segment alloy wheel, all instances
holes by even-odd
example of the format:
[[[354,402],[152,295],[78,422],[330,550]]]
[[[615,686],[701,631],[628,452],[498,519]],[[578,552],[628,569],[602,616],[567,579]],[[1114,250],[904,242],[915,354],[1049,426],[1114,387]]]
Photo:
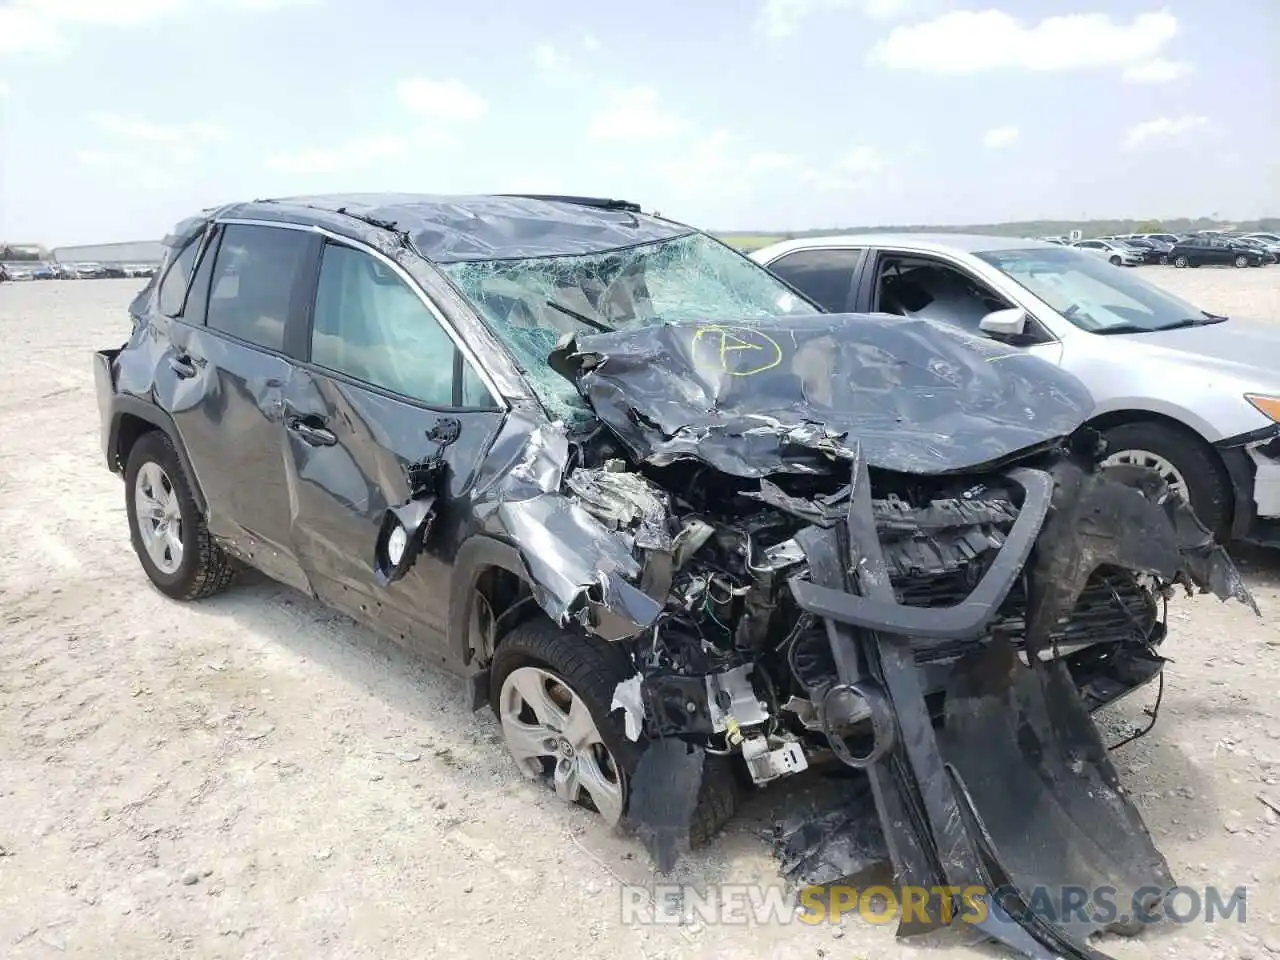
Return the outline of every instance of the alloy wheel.
[[[148,461],[138,470],[134,486],[135,505],[138,529],[149,558],[159,571],[167,575],[173,575],[181,565],[183,556],[182,521],[178,495],[169,476],[159,464]]]
[[[592,808],[610,825],[616,825],[622,818],[625,805],[625,781],[620,768],[605,745],[585,701],[561,678],[544,667],[524,666],[513,670],[504,680],[499,697],[499,719],[506,743],[522,773],[531,779],[549,779],[560,799]]]

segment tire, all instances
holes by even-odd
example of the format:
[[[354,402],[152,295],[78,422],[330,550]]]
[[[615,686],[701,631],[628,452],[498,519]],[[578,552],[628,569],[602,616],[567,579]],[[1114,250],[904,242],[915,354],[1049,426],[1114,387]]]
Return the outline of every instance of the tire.
[[[144,571],[158,590],[173,599],[187,601],[210,597],[225,590],[235,577],[239,566],[212,538],[192,496],[190,483],[171,440],[163,431],[155,430],[143,434],[133,445],[128,457],[125,473],[126,508],[132,543]],[[180,561],[172,571],[162,569],[148,550],[139,521],[137,488],[139,474],[150,465],[158,467],[170,484],[180,518],[179,536],[182,546]]]
[[[1223,544],[1229,539],[1233,507],[1233,495],[1229,480],[1217,455],[1209,445],[1189,432],[1162,423],[1147,421],[1135,421],[1121,424],[1103,431],[1110,452],[1116,453],[1127,450],[1144,450],[1161,457],[1175,468],[1185,481],[1190,505],[1200,520]]]
[[[1250,264],[1249,258],[1244,255],[1237,255],[1234,260],[1234,266],[1237,268],[1247,268]]]
[[[1188,267],[1189,263],[1187,257],[1183,255],[1179,255],[1172,260],[1173,264],[1175,268],[1182,269]]]
[[[1122,259],[1118,256],[1114,255],[1109,258],[1110,263],[1115,266],[1122,266]]]
[[[628,778],[633,774],[646,747],[646,740],[632,741],[626,735],[621,712],[610,711],[616,685],[636,672],[622,646],[560,628],[543,616],[515,626],[498,645],[490,670],[490,706],[501,723],[501,693],[507,677],[520,667],[534,666],[550,672],[587,705],[601,740],[610,753],[624,783],[624,804],[629,798]],[[690,827],[690,846],[705,846],[737,812],[738,788],[730,758],[707,755],[697,804]]]

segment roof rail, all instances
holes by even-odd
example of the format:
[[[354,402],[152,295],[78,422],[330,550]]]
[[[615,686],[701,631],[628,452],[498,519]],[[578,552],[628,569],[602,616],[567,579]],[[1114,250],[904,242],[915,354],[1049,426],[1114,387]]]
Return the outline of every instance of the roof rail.
[[[542,201],[567,203],[609,210],[615,210],[640,214],[642,210],[639,204],[629,201],[616,199],[561,195],[508,193],[494,195],[501,197],[530,199]]]

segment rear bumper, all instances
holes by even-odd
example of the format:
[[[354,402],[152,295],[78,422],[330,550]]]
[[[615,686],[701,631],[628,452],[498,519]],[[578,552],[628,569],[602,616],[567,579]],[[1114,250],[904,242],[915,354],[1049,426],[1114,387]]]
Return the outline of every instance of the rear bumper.
[[[119,348],[95,351],[93,358],[93,367],[95,391],[99,415],[100,439],[102,452],[109,469],[116,473],[122,473],[123,467],[117,461],[115,454],[115,385],[114,360],[120,352]]]

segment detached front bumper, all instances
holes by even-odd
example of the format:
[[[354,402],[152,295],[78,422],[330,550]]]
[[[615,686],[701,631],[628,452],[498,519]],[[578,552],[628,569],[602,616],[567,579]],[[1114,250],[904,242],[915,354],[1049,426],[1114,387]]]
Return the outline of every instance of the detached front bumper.
[[[1068,891],[1110,889],[1147,911],[1175,885],[1168,866],[1123,788],[1087,707],[1061,660],[1040,660],[1054,625],[1073,606],[1094,570],[1107,565],[1151,574],[1170,584],[1180,580],[1253,604],[1230,561],[1182,502],[1166,499],[1163,482],[1136,469],[1089,472],[1067,462],[1049,471],[1019,468],[1005,474],[1024,491],[1019,516],[999,554],[967,599],[951,608],[919,610],[896,601],[872,509],[869,472],[858,451],[844,530],[810,527],[796,537],[809,561],[809,574],[790,580],[797,606],[825,620],[839,681],[822,706],[838,722],[841,709],[872,716],[873,735],[850,744],[835,736],[830,745],[844,763],[866,772],[898,884],[930,894],[923,925],[899,927],[900,936],[938,928],[965,911],[947,901],[951,890],[981,891],[978,929],[1029,958],[1091,960],[1101,957],[1086,941],[1108,925],[1101,920],[1044,911],[1036,904],[1043,893],[1057,904]],[[1028,582],[1026,649],[1030,665],[1022,665],[1007,639],[999,636],[955,664],[946,690],[944,723],[936,730],[914,645],[921,641],[972,638],[986,629],[1016,580]],[[802,853],[807,862],[830,862],[821,847],[849,842],[832,834]]]
[[[1234,493],[1234,518],[1231,531],[1231,539],[1271,547],[1280,547],[1280,424],[1219,442],[1216,447],[1227,470]]]

